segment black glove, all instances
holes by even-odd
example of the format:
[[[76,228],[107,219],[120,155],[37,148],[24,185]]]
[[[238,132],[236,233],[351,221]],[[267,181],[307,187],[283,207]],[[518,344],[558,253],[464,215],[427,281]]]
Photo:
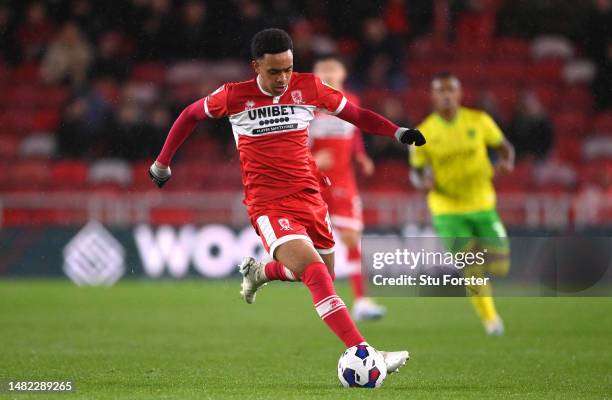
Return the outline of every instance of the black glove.
[[[395,135],[398,141],[403,144],[410,145],[421,146],[425,144],[426,140],[424,136],[418,129],[414,128],[399,128]]]
[[[153,182],[160,188],[162,188],[166,182],[170,179],[171,173],[170,166],[166,169],[161,169],[154,164],[149,168],[148,173]]]

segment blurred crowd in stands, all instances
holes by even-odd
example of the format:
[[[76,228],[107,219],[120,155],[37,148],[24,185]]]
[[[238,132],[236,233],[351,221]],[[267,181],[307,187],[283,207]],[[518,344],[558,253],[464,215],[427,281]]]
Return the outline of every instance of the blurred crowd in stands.
[[[135,0],[113,1],[74,0],[0,1],[0,156],[5,161],[13,158],[46,157],[50,160],[85,160],[88,164],[100,159],[116,158],[145,164],[155,157],[174,118],[186,104],[208,93],[224,81],[250,79],[249,43],[253,33],[270,26],[287,29],[294,39],[296,71],[308,71],[318,55],[337,53],[346,61],[350,74],[347,87],[361,96],[364,103],[400,124],[417,124],[429,111],[429,82],[432,75],[445,69],[458,75],[463,82],[466,105],[483,108],[495,117],[523,160],[530,180],[552,179],[554,185],[574,187],[583,161],[599,160],[607,173],[592,179],[605,188],[612,182],[612,65],[612,0],[565,1],[559,0],[375,0],[367,1],[327,0]],[[233,139],[227,121],[205,121],[177,161],[230,159],[235,156]],[[405,163],[405,149],[389,141],[367,137],[367,151],[382,165],[390,162]],[[534,172],[533,165],[546,165]],[[514,181],[505,182],[511,189]]]

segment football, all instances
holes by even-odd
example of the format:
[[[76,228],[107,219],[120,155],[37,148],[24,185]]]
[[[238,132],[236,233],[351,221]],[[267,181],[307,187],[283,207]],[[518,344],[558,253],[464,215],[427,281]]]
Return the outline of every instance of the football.
[[[378,388],[382,385],[387,375],[387,369],[382,355],[375,349],[369,345],[361,344],[347,349],[341,356],[338,363],[338,376],[340,381],[344,387]]]

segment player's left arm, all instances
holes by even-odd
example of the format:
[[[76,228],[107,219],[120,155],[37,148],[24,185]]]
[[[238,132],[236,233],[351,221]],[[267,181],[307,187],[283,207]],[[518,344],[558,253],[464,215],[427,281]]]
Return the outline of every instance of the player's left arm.
[[[499,157],[495,165],[496,170],[503,173],[510,173],[514,169],[515,155],[515,151],[513,145],[506,139],[498,125],[495,122],[489,115],[483,112],[480,120],[484,130],[484,139],[487,146],[493,148]]]
[[[400,127],[379,114],[356,105],[343,98],[343,104],[341,103],[336,115],[340,118],[356,126],[366,132],[383,136],[393,137],[402,144],[420,146],[424,145],[426,141],[422,133],[417,128],[410,128]]]
[[[425,137],[417,128],[410,128],[400,127],[379,114],[361,107],[351,102],[339,91],[324,83],[318,78],[313,75],[317,97],[316,102],[317,107],[325,109],[332,114],[354,125],[363,131],[373,134],[384,136],[393,137],[401,143],[409,145],[421,146],[426,143]]]

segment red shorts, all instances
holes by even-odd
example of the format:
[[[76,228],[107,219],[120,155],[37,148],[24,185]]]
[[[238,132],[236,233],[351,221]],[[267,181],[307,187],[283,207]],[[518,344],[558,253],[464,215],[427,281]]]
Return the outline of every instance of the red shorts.
[[[359,232],[363,230],[362,203],[357,191],[356,186],[352,185],[335,185],[332,179],[332,186],[327,188],[321,193],[324,200],[328,205],[332,223],[334,228],[355,230]]]
[[[273,200],[264,205],[249,207],[248,211],[251,223],[262,240],[264,247],[269,254],[274,258],[274,252],[278,246],[291,240],[302,239],[312,243],[317,252],[321,254],[331,254],[334,250],[334,243],[329,215],[327,206],[318,192],[306,190],[282,198]]]

